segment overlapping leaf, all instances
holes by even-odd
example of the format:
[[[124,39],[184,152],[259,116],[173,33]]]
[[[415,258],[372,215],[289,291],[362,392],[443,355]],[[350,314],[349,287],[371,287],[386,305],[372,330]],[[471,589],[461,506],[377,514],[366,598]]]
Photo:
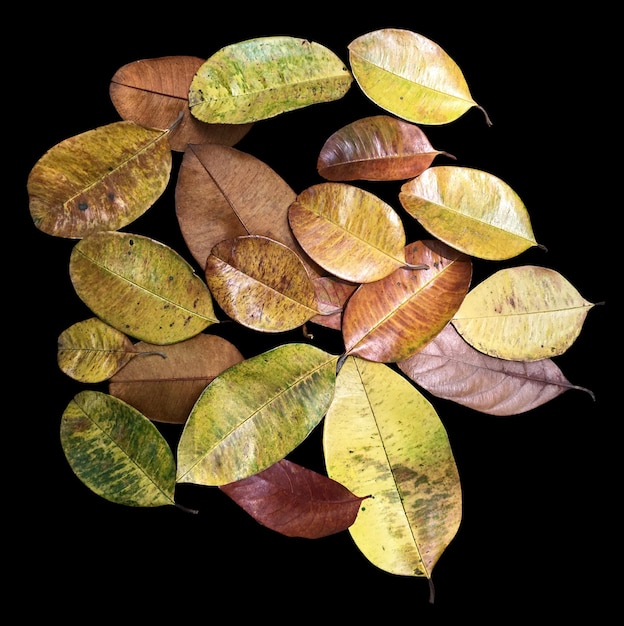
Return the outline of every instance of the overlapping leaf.
[[[285,458],[259,473],[236,482],[221,486],[220,489],[257,521],[261,524],[286,536],[314,539],[334,534],[345,530],[355,521],[361,502],[366,497],[357,497],[342,485],[326,476],[305,468],[286,459]]]
[[[27,183],[30,213],[36,227],[47,234],[60,237],[78,239],[94,232],[117,230],[129,224],[145,213],[162,194],[168,184],[172,165],[172,157],[166,131],[143,127],[130,121],[121,121],[97,128],[69,138],[54,146],[40,158],[30,172]]]
[[[184,427],[178,446],[178,482],[220,486],[246,478],[266,469],[286,456],[308,437],[324,416],[333,396],[336,376],[337,357],[311,345],[293,343],[282,345],[236,364],[215,378],[206,388],[197,401]]]
[[[196,275],[188,262],[171,248],[149,237],[123,232],[98,232],[84,238],[75,245],[70,256],[70,277],[76,293],[98,318],[129,336],[156,344],[174,343],[192,337],[211,325],[219,321],[214,312],[212,297],[206,284]]]
[[[406,259],[414,265],[425,264],[428,270],[400,268],[388,276],[373,283],[360,285],[349,299],[343,315],[342,330],[346,353],[359,356],[373,361],[392,362],[403,360],[427,344],[449,322],[460,306],[469,288],[472,272],[472,263],[468,256],[433,239],[411,243],[406,248]]]
[[[310,321],[319,325],[338,330],[340,330],[342,325],[342,314],[347,301],[358,285],[338,279],[332,276],[321,276],[313,280],[317,303],[320,313],[310,318]]]
[[[189,104],[192,115],[205,122],[238,124],[254,122],[315,104],[337,100],[343,97],[350,87],[353,80],[351,73],[338,56],[326,47],[314,42],[290,36],[271,36],[251,39],[223,47],[205,61],[192,80],[189,92]]]
[[[134,61],[119,68],[112,77],[109,89],[109,94],[112,102],[122,119],[131,120],[143,126],[154,128],[171,128],[168,138],[172,150],[184,151],[188,143],[202,143],[206,142],[233,145],[242,139],[251,129],[252,124],[206,124],[191,115],[188,105],[189,87],[194,76],[205,60],[194,56],[165,56]]]
[[[135,409],[121,400],[97,391],[83,391],[76,395],[66,408],[62,416],[60,433],[63,450],[73,471],[80,480],[96,494],[115,503],[139,507],[155,507],[174,504],[175,472],[175,461],[171,448],[152,422]]]
[[[461,69],[455,62],[438,44],[419,34],[408,30],[392,28],[386,28],[367,33],[353,40],[348,47],[351,70],[356,81],[365,95],[383,109],[405,120],[422,124],[437,125],[452,122],[474,107],[481,108],[473,99]]]
[[[584,299],[573,285],[564,277],[554,270],[537,266],[528,265],[499,270],[471,289],[451,320],[455,328],[470,345],[488,355],[508,360],[531,361],[554,357],[565,352],[577,338],[587,315],[594,304]]]
[[[232,343],[220,336],[201,333],[191,338],[171,345],[161,346],[139,341],[135,346],[136,350],[142,352],[141,357],[133,360],[118,371],[109,381],[109,393],[133,406],[152,421],[181,424],[186,421],[195,402],[208,383],[227,368],[243,360],[242,354]]]
[[[367,180],[374,181],[385,181],[404,180],[417,176],[427,169],[438,155],[445,155],[451,158],[456,158],[447,153],[434,149],[426,135],[418,126],[387,115],[377,115],[359,119],[343,127],[331,135],[325,142],[320,152],[317,162],[318,173],[325,179],[333,181]]]
[[[526,207],[515,191],[503,181],[489,173],[471,168],[452,166],[436,166],[430,168],[417,177],[403,184],[399,196],[400,202],[409,214],[413,217],[431,234],[442,241],[472,256],[489,260],[505,260],[516,256],[537,244]]]
[[[378,567],[393,574],[431,578],[433,568],[458,531],[462,512],[462,494],[458,472],[446,431],[433,407],[410,382],[385,364],[372,362],[348,356],[337,376],[335,394],[324,421],[323,432],[323,446],[328,475],[354,493],[369,494],[349,531],[362,554]]]

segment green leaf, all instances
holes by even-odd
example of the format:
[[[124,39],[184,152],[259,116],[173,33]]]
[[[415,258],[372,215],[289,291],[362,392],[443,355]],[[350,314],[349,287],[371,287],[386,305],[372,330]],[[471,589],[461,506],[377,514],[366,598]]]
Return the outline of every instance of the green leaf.
[[[204,122],[240,124],[270,118],[285,112],[324,102],[332,101],[342,98],[351,86],[353,77],[343,62],[331,51],[322,45],[286,35],[256,38],[226,46],[207,59],[197,72],[191,83],[189,93],[189,105],[192,115]]]
[[[73,471],[80,480],[96,494],[115,503],[138,507],[155,507],[174,504],[175,472],[175,462],[171,448],[152,422],[135,409],[121,400],[97,391],[85,391],[76,395],[66,408],[61,419],[61,444],[66,457]]]

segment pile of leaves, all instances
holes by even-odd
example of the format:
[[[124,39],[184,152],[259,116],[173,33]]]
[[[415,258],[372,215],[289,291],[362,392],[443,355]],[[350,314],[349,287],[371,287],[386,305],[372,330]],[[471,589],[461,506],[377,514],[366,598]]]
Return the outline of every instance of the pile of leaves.
[[[108,390],[82,390],[70,400],[61,418],[60,441],[73,472],[91,491],[116,504],[137,507],[177,506],[176,485],[183,483],[217,487],[261,524],[287,536],[317,538],[348,530],[363,555],[381,570],[431,580],[433,568],[457,532],[463,511],[461,486],[447,431],[424,392],[487,414],[505,416],[527,412],[571,389],[590,391],[571,384],[553,361],[574,343],[593,304],[555,270],[531,264],[507,267],[472,286],[474,261],[507,261],[537,245],[526,206],[515,191],[493,174],[457,164],[454,156],[433,147],[420,126],[450,124],[474,106],[487,115],[472,97],[459,66],[435,42],[408,30],[381,28],[349,43],[349,66],[325,46],[290,36],[261,37],[226,46],[207,59],[177,56],[132,61],[113,74],[109,95],[121,119],[59,142],[37,161],[28,178],[29,209],[36,228],[53,236],[77,240],[69,258],[69,274],[77,295],[94,315],[73,324],[58,337],[58,365],[66,375],[84,384],[108,383]],[[327,138],[317,158],[319,182],[297,193],[266,163],[234,147],[260,121],[305,107],[336,101],[356,86],[379,110],[379,114],[352,121]],[[188,250],[181,252],[127,228],[153,205],[172,182],[174,152],[182,154],[175,181],[175,215]],[[227,322],[275,338],[275,346],[245,358],[239,345],[210,331]],[[326,475],[304,467],[287,458],[316,428],[321,428]],[[400,182],[395,208],[357,182]],[[315,345],[314,325],[335,334],[343,348],[332,353]],[[427,237],[407,242],[406,223],[418,223]],[[179,426],[177,448],[161,433],[160,424]],[[300,341],[279,341],[299,328]],[[434,166],[438,157],[455,162]]]

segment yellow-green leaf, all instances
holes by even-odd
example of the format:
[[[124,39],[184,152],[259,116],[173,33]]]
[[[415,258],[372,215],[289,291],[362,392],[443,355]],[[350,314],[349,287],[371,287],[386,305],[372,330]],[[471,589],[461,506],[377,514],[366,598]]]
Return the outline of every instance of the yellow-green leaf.
[[[352,84],[353,77],[349,70],[337,55],[320,44],[289,36],[271,36],[251,39],[223,47],[205,61],[191,82],[189,93],[189,106],[192,114],[202,121],[212,123],[247,123],[273,117],[282,113],[319,103],[337,100],[343,97]]]
[[[144,214],[163,193],[169,181],[172,164],[172,155],[166,131],[143,127],[131,121],[121,121],[97,128],[62,141],[43,155],[31,170],[27,183],[30,212],[36,228],[53,236],[78,239],[97,231],[119,230]]]
[[[478,350],[491,356],[512,360],[531,361],[558,356],[566,351],[579,335],[588,312],[595,305],[582,297],[575,287],[559,273],[549,268],[529,265],[499,270],[469,291],[452,320],[454,327],[468,343]]]
[[[401,188],[399,198],[402,205],[429,233],[455,248],[472,256],[489,260],[505,260],[516,256],[537,244],[526,207],[516,192],[505,182],[489,173],[471,168],[452,166],[436,166],[428,169],[419,176],[405,183]]]
[[[73,471],[80,480],[96,494],[115,503],[139,507],[155,507],[174,504],[175,472],[175,460],[171,449],[165,439],[150,421],[138,411],[121,400],[97,391],[85,391],[76,395],[66,408],[61,419],[61,443],[66,457]]]
[[[194,336],[210,325],[219,321],[214,314],[212,297],[206,284],[196,275],[188,262],[171,248],[146,236],[119,232],[103,232],[90,235],[75,244],[70,257],[70,277],[77,294],[96,316],[127,335],[156,344],[174,343]]]
[[[385,110],[408,121],[422,124],[437,125],[452,122],[473,107],[481,108],[473,99],[463,74],[456,62],[436,43],[417,33],[402,29],[386,28],[367,33],[353,40],[348,47],[351,70],[356,81],[365,95],[376,104]]]
[[[462,512],[462,495],[459,475],[446,431],[432,405],[410,382],[386,365],[350,356],[345,361],[337,376],[335,394],[324,421],[323,446],[328,476],[342,484],[354,493],[371,496],[363,501],[356,519],[349,531],[358,547],[365,557],[378,567],[393,574],[431,578],[433,568],[458,531]]]
[[[283,345],[236,364],[215,378],[199,397],[186,423],[178,445],[178,482],[208,485],[222,485],[254,475],[282,459],[299,445],[317,425],[325,414],[333,396],[338,358],[312,345],[293,343]]]

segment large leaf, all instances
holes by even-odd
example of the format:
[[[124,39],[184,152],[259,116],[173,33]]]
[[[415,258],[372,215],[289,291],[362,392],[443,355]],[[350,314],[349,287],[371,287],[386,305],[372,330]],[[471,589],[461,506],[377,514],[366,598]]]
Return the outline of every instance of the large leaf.
[[[62,416],[60,433],[63,450],[73,471],[84,484],[101,497],[116,503],[139,507],[154,507],[174,504],[175,472],[175,460],[171,449],[165,439],[148,419],[135,409],[119,399],[97,391],[83,391],[76,395],[66,408]]]
[[[117,329],[135,338],[157,344],[168,344],[190,338],[218,321],[214,313],[212,297],[207,286],[194,272],[191,266],[177,253],[166,245],[145,236],[118,232],[102,232],[89,235],[75,245],[70,256],[70,277],[77,294],[96,316]]]
[[[345,126],[334,133],[327,139],[320,152],[317,162],[317,168],[319,175],[328,180],[337,181],[362,180],[380,181],[403,180],[417,176],[430,166],[435,157],[442,154],[454,159],[452,155],[434,149],[424,132],[416,125],[385,115],[377,115],[360,119]]]
[[[205,276],[209,288],[214,298],[227,315],[244,326],[265,332],[282,332],[299,327],[319,313],[314,286],[303,263],[296,253],[285,245],[266,237],[250,235],[222,241],[214,247],[206,262]]]
[[[346,353],[359,356],[373,361],[392,362],[405,359],[428,343],[446,325],[456,312],[469,288],[472,275],[471,258],[437,240],[427,240],[412,243],[406,247],[406,257],[409,262],[416,265],[425,264],[429,270],[401,268],[381,280],[372,283],[360,285],[347,302],[342,320],[342,330]]]
[[[570,389],[582,390],[592,394],[586,389],[571,384],[552,360],[546,359],[530,362],[511,361],[488,356],[474,349],[457,333],[452,324],[448,324],[434,339],[421,350],[407,359],[396,364],[414,382],[434,395],[491,415],[506,416],[515,415],[529,411],[546,403]]]
[[[489,260],[504,260],[514,257],[537,244],[526,207],[515,191],[503,181],[489,173],[471,168],[451,166],[434,166],[403,185],[399,197],[401,203],[408,213],[417,220],[432,235],[450,245],[472,256]]]
[[[40,158],[30,172],[27,183],[30,213],[37,228],[53,236],[78,239],[97,231],[117,230],[129,224],[145,213],[162,194],[168,184],[172,165],[172,157],[166,131],[143,127],[130,121],[121,121],[97,128],[67,139],[54,146]]]
[[[202,121],[212,123],[247,123],[273,117],[282,113],[319,103],[337,100],[343,97],[350,87],[354,78],[343,62],[330,50],[320,44],[289,36],[272,36],[252,39],[229,45],[219,50],[204,62],[191,82],[189,94],[189,105],[192,114]]]
[[[333,396],[338,358],[311,345],[293,343],[282,345],[236,364],[215,378],[206,388],[197,401],[184,427],[178,446],[178,482],[220,486],[246,478],[267,468],[282,459],[304,441],[324,416]]]
[[[339,482],[354,493],[372,495],[363,502],[357,517],[349,531],[363,555],[378,567],[393,574],[431,578],[433,568],[458,531],[462,512],[462,496],[459,475],[446,431],[433,407],[409,381],[386,365],[348,356],[339,372],[336,382],[335,396],[324,420],[323,447],[328,476]]]
[[[469,344],[488,355],[509,360],[532,361],[558,356],[566,351],[579,335],[587,314],[594,304],[585,300],[571,283],[555,270],[537,266],[527,265],[500,270],[484,280],[470,291],[453,317],[452,322],[455,328]]]
[[[452,122],[473,107],[481,108],[473,99],[461,70],[455,62],[438,44],[419,34],[403,29],[385,28],[362,35],[349,44],[349,60],[354,78],[365,95],[383,109],[405,120],[422,124],[437,125]]]
[[[290,461],[283,459],[259,473],[236,482],[221,486],[220,489],[257,521],[261,524],[286,536],[314,539],[334,534],[347,529],[355,520],[362,500],[367,496],[357,497],[339,483],[323,475],[305,468]]]
[[[135,346],[136,350],[141,352],[141,357],[133,360],[118,371],[109,381],[109,393],[123,400],[141,411],[145,416],[154,421],[180,424],[186,421],[195,402],[208,383],[227,368],[243,360],[243,356],[235,346],[227,340],[216,335],[201,333],[190,339],[166,346],[139,342]]]
[[[119,68],[112,77],[109,89],[109,94],[112,102],[122,119],[131,120],[143,126],[158,128],[171,128],[168,138],[171,148],[176,151],[185,151],[187,144],[208,142],[229,145],[234,145],[248,133],[253,124],[206,124],[191,115],[188,105],[188,95],[191,81],[205,59],[192,56],[165,56],[134,61]]]

